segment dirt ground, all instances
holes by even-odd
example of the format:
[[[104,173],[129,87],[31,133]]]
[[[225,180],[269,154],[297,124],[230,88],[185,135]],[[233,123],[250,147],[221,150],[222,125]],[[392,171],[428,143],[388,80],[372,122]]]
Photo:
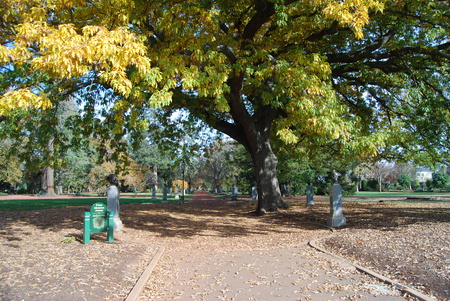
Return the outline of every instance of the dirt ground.
[[[121,215],[126,231],[116,235],[114,243],[106,243],[106,233],[94,234],[89,245],[82,245],[83,225],[83,212],[90,208],[72,207],[34,211],[12,212],[0,212],[0,300],[123,300],[127,295],[140,275],[161,246],[165,246],[169,251],[162,257],[149,282],[141,300],[170,300],[168,296],[176,290],[171,282],[180,279],[181,266],[174,266],[176,256],[183,257],[187,263],[195,257],[207,256],[214,258],[227,255],[230,250],[237,252],[254,252],[265,258],[270,258],[272,252],[282,257],[288,255],[283,251],[293,247],[303,249],[297,254],[306,256],[313,252],[302,242],[330,236],[329,229],[307,223],[325,223],[330,204],[316,197],[316,207],[306,207],[304,198],[290,198],[291,209],[256,217],[252,214],[255,204],[245,201],[234,203],[223,202],[219,204],[123,205]],[[347,219],[347,226],[335,232],[332,237],[318,242],[326,249],[440,300],[450,300],[450,205],[443,203],[346,202],[344,204],[344,213]],[[255,283],[264,283],[264,279],[254,279]],[[355,292],[353,300],[362,300]],[[209,300],[203,296],[192,300]],[[185,282],[183,290],[191,285]],[[212,275],[195,275],[207,278]],[[351,291],[351,287],[346,285],[345,290]]]
[[[399,204],[385,203],[353,203],[347,206],[349,225],[345,228],[338,231],[335,236],[322,242],[323,246],[333,253],[338,254],[365,267],[372,269],[394,280],[445,300],[450,300],[450,205],[418,203]]]

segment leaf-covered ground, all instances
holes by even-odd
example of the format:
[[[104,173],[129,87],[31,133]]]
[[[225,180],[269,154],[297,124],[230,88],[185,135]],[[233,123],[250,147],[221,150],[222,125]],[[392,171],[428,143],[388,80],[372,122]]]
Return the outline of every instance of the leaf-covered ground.
[[[160,246],[166,246],[166,251],[155,269],[141,300],[148,300],[287,300],[369,300],[385,294],[388,301],[408,298],[392,288],[384,291],[376,280],[341,264],[308,247],[306,241],[329,236],[330,230],[310,223],[325,223],[330,205],[316,197],[316,207],[306,207],[304,198],[290,199],[291,209],[256,217],[252,213],[256,205],[247,201],[186,204],[157,205],[153,204],[123,205],[121,216],[127,231],[115,236],[115,243],[107,243],[105,233],[96,234],[89,245],[82,245],[83,213],[89,208],[73,207],[22,212],[0,212],[0,300],[123,300]],[[322,247],[441,300],[449,300],[450,275],[449,248],[450,205],[443,203],[428,204],[422,203],[344,202],[344,213],[349,224],[329,238],[321,241]]]
[[[339,254],[361,265],[372,269],[394,280],[445,300],[450,300],[450,204],[404,203],[385,203],[346,203],[347,216],[349,223],[348,227],[337,232],[335,236],[323,242],[323,246],[335,254]]]

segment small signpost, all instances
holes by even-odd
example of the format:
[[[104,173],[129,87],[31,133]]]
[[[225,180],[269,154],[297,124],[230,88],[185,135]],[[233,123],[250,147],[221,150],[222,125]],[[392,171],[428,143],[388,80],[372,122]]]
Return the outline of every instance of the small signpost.
[[[90,237],[91,233],[107,232],[107,242],[114,242],[114,211],[109,211],[108,213],[105,203],[98,202],[93,204],[89,212],[85,212],[84,219],[84,244],[90,244]]]

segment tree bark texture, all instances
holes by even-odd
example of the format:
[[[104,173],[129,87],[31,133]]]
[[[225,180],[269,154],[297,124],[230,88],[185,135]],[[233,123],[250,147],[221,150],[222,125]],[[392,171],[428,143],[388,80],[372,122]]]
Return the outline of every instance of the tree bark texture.
[[[46,192],[46,196],[56,196],[56,194],[54,188],[54,169],[47,167],[46,169],[47,179]]]
[[[255,174],[257,181],[258,198],[257,213],[259,216],[269,211],[276,211],[280,208],[286,208],[288,207],[282,198],[281,192],[277,175],[277,169],[278,160],[272,150],[268,141],[261,143],[256,151],[251,153]]]
[[[62,182],[63,180],[62,171],[61,168],[59,172],[58,183],[57,194],[60,195],[64,194],[63,193],[63,189]]]
[[[46,170],[46,196],[56,196],[55,190],[54,187],[54,169],[50,167],[47,167]],[[51,157],[54,153],[54,147],[53,143],[54,139],[53,137],[49,140],[48,147],[48,151]]]
[[[279,111],[273,108],[269,105],[260,107],[251,114],[247,110],[243,101],[241,88],[242,86],[243,76],[237,76],[229,80],[230,92],[227,98],[230,105],[230,113],[234,121],[233,123],[215,120],[209,124],[221,131],[227,134],[245,147],[251,156],[257,182],[258,198],[257,214],[260,215],[270,211],[276,211],[281,208],[288,208],[288,206],[282,198],[281,192],[277,175],[277,168],[278,160],[272,149],[270,142],[272,121],[278,116]]]

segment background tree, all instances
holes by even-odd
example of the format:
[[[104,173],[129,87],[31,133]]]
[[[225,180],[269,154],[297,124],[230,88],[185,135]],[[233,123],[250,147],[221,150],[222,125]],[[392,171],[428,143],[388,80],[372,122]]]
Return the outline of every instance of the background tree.
[[[403,189],[407,189],[411,187],[411,179],[409,175],[405,174],[399,174],[397,181],[401,188]]]
[[[205,151],[204,173],[204,177],[211,183],[211,187],[218,193],[225,184],[226,178],[230,176],[231,171],[230,160],[233,145],[230,143],[222,143],[218,140],[208,148]]]
[[[0,190],[5,191],[17,192],[17,185],[21,182],[23,174],[21,167],[22,167],[21,161],[19,159],[16,155],[8,153],[10,146],[11,142],[7,140],[0,141]]]
[[[296,156],[291,153],[279,151],[278,154],[279,161],[278,168],[278,173],[282,191],[282,196],[287,196],[291,194],[297,195],[298,194],[304,194],[306,191],[306,186],[313,183],[316,175],[310,164],[311,163],[306,156]]]
[[[106,189],[108,186],[107,176],[110,174],[115,174],[116,170],[116,164],[115,164],[111,162],[105,162],[100,165],[94,167],[90,170],[89,177],[90,178],[89,183],[90,183],[89,190],[93,190],[98,193],[101,193],[106,192]],[[119,183],[120,185],[120,180]]]
[[[45,110],[37,109],[28,109],[30,110],[17,109],[12,113],[1,123],[0,132],[0,137],[11,141],[8,148],[4,150],[26,162],[31,162],[28,166],[36,171],[41,171],[42,179],[42,189],[49,196],[55,195],[54,170],[62,166],[68,149],[71,147],[70,142],[71,132],[68,128],[66,122],[69,118],[78,112],[75,102],[70,98],[66,99],[61,99],[52,107]],[[52,85],[45,85],[49,88]]]
[[[368,169],[370,177],[377,180],[379,192],[381,192],[382,191],[384,186],[394,182],[395,174],[394,164],[385,161],[381,161],[373,164],[374,165],[369,165],[369,169]]]
[[[70,149],[65,157],[64,164],[58,171],[58,178],[62,178],[61,179],[63,190],[70,193],[78,191],[85,191],[91,185],[90,180],[89,174],[94,165],[96,161],[94,151],[91,149],[82,149]]]
[[[423,183],[425,187],[422,188],[425,189],[428,191],[432,191],[434,187],[433,186],[433,179],[426,179],[425,183]]]
[[[158,185],[166,183],[167,184],[169,180],[174,178],[175,174],[174,167],[175,165],[174,158],[166,153],[160,149],[160,145],[147,139],[142,141],[139,147],[135,150],[131,152],[131,157],[135,160],[137,164],[147,169],[146,182],[148,187],[158,187]]]
[[[438,189],[447,189],[450,184],[450,176],[446,173],[443,172],[433,173],[432,186],[433,188]]]
[[[119,176],[119,180],[123,183],[120,184],[137,193],[138,190],[144,190],[146,187],[146,174],[148,173],[148,169],[139,165],[135,161],[131,159],[131,163],[127,165],[125,172]]]
[[[188,182],[179,179],[172,182],[172,187],[174,190],[178,189],[180,191],[190,188],[188,186]]]
[[[420,188],[421,184],[418,179],[414,179],[412,182],[411,186],[413,190],[416,190]]]
[[[395,165],[396,171],[399,174],[403,174],[407,175],[412,179],[416,177],[416,167],[410,162],[406,163],[398,163]]]
[[[240,188],[242,192],[246,192],[251,193],[252,187],[256,185],[257,181],[255,175],[253,167],[252,160],[249,154],[243,146],[237,143],[232,143],[232,148],[231,146],[230,152],[227,158],[228,164],[230,166],[230,170],[227,174],[226,183],[228,187],[236,186]]]

